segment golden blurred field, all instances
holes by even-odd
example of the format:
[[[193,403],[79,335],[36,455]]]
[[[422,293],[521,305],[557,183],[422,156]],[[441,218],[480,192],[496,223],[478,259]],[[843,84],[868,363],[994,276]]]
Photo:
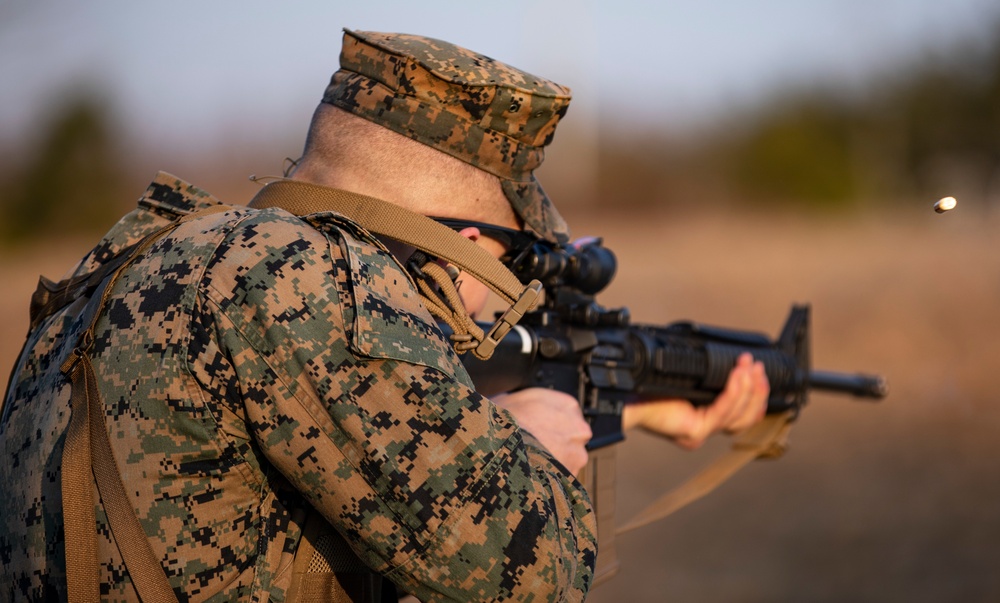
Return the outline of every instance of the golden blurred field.
[[[802,216],[734,213],[694,214],[648,210],[621,215],[582,211],[566,212],[575,233],[601,235],[620,258],[619,276],[601,299],[606,306],[629,306],[635,321],[661,323],[684,319],[776,334],[792,302],[813,304],[813,365],[826,370],[879,372],[890,380],[891,396],[879,405],[815,394],[792,433],[790,452],[780,461],[754,463],[714,494],[658,524],[619,539],[622,572],[588,599],[595,602],[642,601],[766,602],[779,601],[1000,601],[1000,405],[994,383],[1000,368],[1000,216],[970,205],[939,216],[927,207],[852,216]],[[80,239],[40,243],[0,256],[1,365],[5,379],[26,330],[28,298],[39,273],[58,278],[92,242]],[[624,519],[718,454],[725,442],[721,439],[696,453],[683,453],[666,443],[635,433],[620,449],[620,510]]]

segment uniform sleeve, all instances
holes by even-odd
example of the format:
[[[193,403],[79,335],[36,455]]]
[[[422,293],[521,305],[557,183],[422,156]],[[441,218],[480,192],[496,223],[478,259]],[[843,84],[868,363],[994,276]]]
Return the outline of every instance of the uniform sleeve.
[[[385,282],[386,290],[409,287],[402,272],[375,256],[354,266],[341,243],[311,229],[289,228],[287,223],[250,221],[221,246],[205,279],[206,303],[216,315],[221,339],[239,375],[248,426],[264,456],[340,531],[365,563],[425,601],[518,600],[582,600],[589,586],[596,557],[595,526],[589,501],[581,486],[503,411],[469,387],[467,381],[452,371],[456,360],[436,353],[444,342],[423,307],[409,302],[392,308],[383,297],[353,290],[361,283]],[[390,357],[373,357],[377,350],[399,350]],[[380,342],[378,346],[357,346],[359,340]]]

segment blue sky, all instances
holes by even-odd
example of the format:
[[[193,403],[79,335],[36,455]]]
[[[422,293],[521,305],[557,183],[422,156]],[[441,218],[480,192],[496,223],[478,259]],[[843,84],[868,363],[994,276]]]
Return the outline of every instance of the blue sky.
[[[483,2],[432,0],[418,3],[393,0],[374,2],[269,2],[218,0],[175,0],[171,2],[3,0],[0,9],[0,140],[12,140],[34,126],[52,103],[74,88],[99,82],[117,118],[134,137],[172,147],[236,135],[251,138],[302,128],[336,66],[343,27],[425,34],[460,44],[573,88],[575,97],[570,115],[578,121],[624,115],[631,122],[678,128],[773,93],[787,82],[832,78],[849,83],[899,60],[916,60],[922,51],[980,34],[998,13],[987,0],[783,0],[738,1],[562,0]]]

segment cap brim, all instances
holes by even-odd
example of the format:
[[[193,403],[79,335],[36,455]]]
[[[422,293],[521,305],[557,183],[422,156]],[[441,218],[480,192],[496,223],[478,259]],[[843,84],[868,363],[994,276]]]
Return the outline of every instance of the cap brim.
[[[548,241],[559,244],[569,243],[569,232],[567,224],[547,195],[533,174],[531,174],[528,181],[517,182],[501,178],[501,185],[505,195],[518,215],[523,219],[527,228]]]

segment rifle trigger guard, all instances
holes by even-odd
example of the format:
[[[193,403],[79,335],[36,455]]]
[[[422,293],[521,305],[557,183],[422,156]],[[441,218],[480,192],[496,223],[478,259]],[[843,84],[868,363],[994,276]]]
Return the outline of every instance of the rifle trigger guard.
[[[485,335],[480,343],[474,350],[474,354],[481,360],[486,360],[490,358],[499,343],[519,321],[522,317],[536,306],[542,291],[542,283],[536,279],[529,283],[515,303],[502,314]]]

